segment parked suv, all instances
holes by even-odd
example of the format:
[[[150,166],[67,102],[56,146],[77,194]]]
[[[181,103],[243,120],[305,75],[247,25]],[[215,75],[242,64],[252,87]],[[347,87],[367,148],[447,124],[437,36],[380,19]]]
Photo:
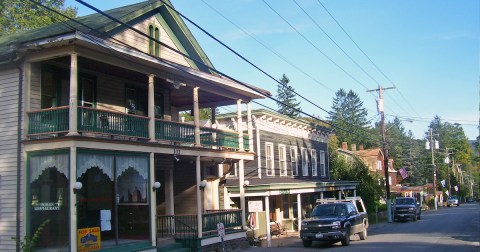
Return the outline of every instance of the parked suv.
[[[459,200],[458,200],[457,196],[453,195],[454,196],[450,196],[448,199],[447,203],[447,207],[450,207],[451,205],[455,205],[459,206],[460,204]]]
[[[412,219],[410,220],[416,221],[421,218],[421,206],[419,201],[414,197],[398,197],[395,199],[394,212],[394,221]]]
[[[319,200],[309,216],[301,222],[300,236],[303,242],[303,247],[310,247],[313,241],[329,241],[336,242],[341,241],[343,246],[348,246],[350,243],[350,235],[359,234],[360,239],[363,240],[367,239],[368,216],[363,203],[360,197],[354,197],[343,200],[337,200],[333,199],[325,200]]]

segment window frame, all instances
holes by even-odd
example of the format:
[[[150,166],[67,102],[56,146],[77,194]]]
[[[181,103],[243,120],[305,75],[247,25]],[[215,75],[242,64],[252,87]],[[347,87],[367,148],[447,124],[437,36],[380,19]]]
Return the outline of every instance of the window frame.
[[[298,150],[297,146],[290,146],[290,164],[292,172],[292,176],[298,176]]]
[[[316,152],[317,154],[316,149],[310,149],[311,166],[312,176],[318,176],[318,162]]]
[[[308,149],[303,147],[301,147],[302,166],[302,176],[307,177],[305,176],[309,176],[309,164]]]
[[[278,156],[279,164],[279,168],[280,176],[286,176],[288,175],[287,168],[286,148],[286,145],[282,144],[278,144],[279,158]],[[283,154],[283,158],[282,160],[282,156]]]
[[[325,177],[326,177],[326,160],[325,151],[321,150],[319,151],[320,159],[320,176]]]
[[[269,176],[275,176],[274,156],[274,146],[272,142],[266,142],[265,145],[265,153],[266,175]],[[271,151],[270,156],[268,152],[268,151],[270,149]]]

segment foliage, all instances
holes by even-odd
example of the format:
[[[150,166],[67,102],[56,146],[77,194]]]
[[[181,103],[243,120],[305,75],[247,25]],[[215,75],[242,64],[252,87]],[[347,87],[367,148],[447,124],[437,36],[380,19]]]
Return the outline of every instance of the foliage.
[[[36,243],[40,237],[41,234],[46,225],[50,222],[50,219],[46,219],[45,221],[41,223],[31,238],[27,236],[25,236],[23,240],[17,240],[17,238],[16,237],[12,237],[12,239],[19,243],[21,251],[25,252],[29,252],[34,251],[34,248]]]
[[[339,157],[337,152],[335,151],[330,153],[330,164],[331,178],[335,180],[354,181],[360,181],[359,185],[357,189],[357,195],[361,196],[365,204],[368,211],[373,212],[377,203],[382,192],[381,188],[378,184],[376,176],[371,174],[370,173],[367,166],[362,162],[358,159],[354,159],[351,163],[346,161],[344,157]]]
[[[199,116],[200,120],[206,120],[211,119],[212,111],[210,108],[203,108],[199,110],[200,115]],[[183,117],[185,118],[185,121],[192,121],[194,120],[193,113],[184,111],[179,114],[180,118]],[[217,114],[219,113],[217,108],[215,113]],[[213,121],[212,123],[214,123]]]
[[[296,95],[293,87],[289,84],[290,80],[284,73],[282,77],[279,81],[282,83],[277,85],[277,93],[276,98],[281,102],[277,102],[278,109],[277,112],[284,115],[288,116],[292,118],[298,118],[300,114],[300,103],[296,99]]]
[[[338,127],[336,133],[340,142],[345,142],[349,143],[362,144],[367,148],[374,146],[378,146],[379,141],[378,137],[378,133],[374,133],[369,126],[370,122],[367,118],[368,114],[367,109],[363,107],[363,103],[355,92],[351,90],[347,93],[344,89],[341,89],[336,92],[336,96],[333,101],[332,109],[332,113],[329,117],[330,123]]]
[[[0,36],[41,27],[58,22],[64,21],[64,18],[32,2],[25,0],[5,0],[0,2]],[[65,0],[38,0],[39,3],[55,10],[69,17],[76,17],[77,13],[77,9],[73,7],[64,7]]]

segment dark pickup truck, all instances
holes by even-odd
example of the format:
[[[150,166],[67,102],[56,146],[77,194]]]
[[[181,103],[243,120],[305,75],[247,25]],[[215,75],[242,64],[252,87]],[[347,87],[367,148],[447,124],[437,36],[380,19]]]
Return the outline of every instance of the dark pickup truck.
[[[421,218],[421,206],[419,201],[414,197],[397,197],[395,200],[395,204],[393,209],[394,213],[394,221],[412,219],[410,220],[416,221]]]
[[[310,247],[313,241],[329,241],[333,243],[340,241],[344,247],[350,245],[350,235],[359,234],[360,239],[364,241],[367,237],[368,221],[368,216],[365,208],[363,202],[360,197],[353,197],[342,200],[329,199],[327,200],[319,200],[309,216],[301,222],[300,236],[303,242],[303,247]]]

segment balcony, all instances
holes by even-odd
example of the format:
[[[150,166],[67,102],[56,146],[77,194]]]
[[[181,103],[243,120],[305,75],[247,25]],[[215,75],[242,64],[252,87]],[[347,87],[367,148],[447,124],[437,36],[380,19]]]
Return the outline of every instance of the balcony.
[[[96,137],[118,137],[124,139],[134,139],[137,141],[149,141],[149,117],[128,114],[85,107],[78,107],[78,123],[77,128],[79,133],[83,135],[88,135]],[[39,110],[28,112],[29,125],[28,128],[28,136],[33,139],[54,137],[67,133],[69,129],[69,107],[59,107],[57,108]],[[191,124],[155,119],[155,141],[167,141],[177,145],[186,146],[193,146],[195,143],[195,125]],[[239,149],[239,133],[232,131],[228,131],[205,127],[200,127],[200,143],[203,148],[226,149]],[[244,149],[249,150],[248,135],[244,135]]]

